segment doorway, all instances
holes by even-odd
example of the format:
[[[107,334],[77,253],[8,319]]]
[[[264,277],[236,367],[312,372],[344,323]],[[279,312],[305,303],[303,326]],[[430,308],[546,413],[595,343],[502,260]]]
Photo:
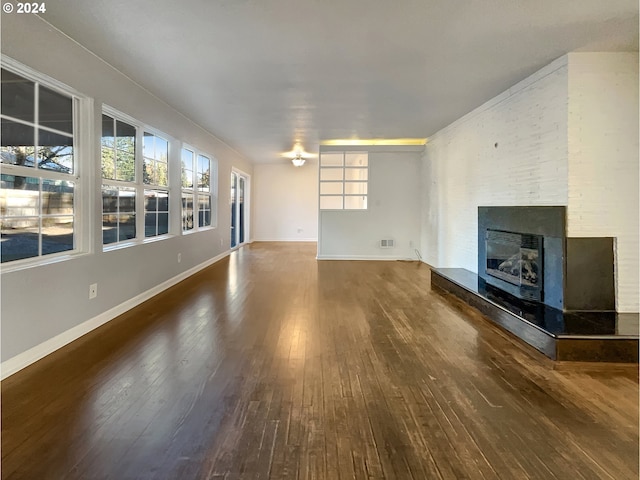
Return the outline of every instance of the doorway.
[[[248,175],[234,169],[231,174],[231,248],[239,247],[246,242],[247,234],[246,222],[247,216],[247,212],[245,206],[247,202],[248,192]]]

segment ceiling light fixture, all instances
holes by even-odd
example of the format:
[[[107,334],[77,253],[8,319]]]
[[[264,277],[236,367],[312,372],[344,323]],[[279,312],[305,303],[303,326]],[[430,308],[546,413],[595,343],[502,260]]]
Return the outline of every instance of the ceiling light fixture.
[[[306,160],[302,157],[301,153],[297,153],[295,157],[291,160],[294,166],[297,167],[304,165],[305,161]]]

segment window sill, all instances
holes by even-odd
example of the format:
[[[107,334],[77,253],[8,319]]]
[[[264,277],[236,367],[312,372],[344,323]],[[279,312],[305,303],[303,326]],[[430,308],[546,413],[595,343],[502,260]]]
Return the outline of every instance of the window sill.
[[[0,264],[0,274],[10,273],[22,270],[50,265],[89,255],[89,252],[80,251],[76,251],[64,252],[64,253],[48,255],[45,257],[41,257],[17,260],[3,264]]]
[[[163,235],[151,237],[147,237],[143,239],[139,239],[118,243],[104,245],[102,251],[106,252],[129,248],[132,247],[145,244],[152,243],[175,237],[177,235],[171,234],[163,234]]]

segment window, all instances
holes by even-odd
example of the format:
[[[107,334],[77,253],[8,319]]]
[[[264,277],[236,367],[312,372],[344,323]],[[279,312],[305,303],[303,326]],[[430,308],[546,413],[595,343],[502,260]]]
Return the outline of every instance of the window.
[[[181,176],[182,180],[182,228],[183,232],[193,230],[194,226],[194,185],[194,171],[195,153],[183,147],[181,156],[182,172]]]
[[[0,149],[0,160],[2,167],[0,194],[1,263],[78,251],[78,217],[76,193],[79,184],[76,133],[80,97],[53,81],[35,79],[42,76],[16,72],[23,70],[16,67],[15,71],[2,67],[1,72],[1,119],[2,139]]]
[[[103,184],[102,189],[103,212],[102,223],[103,244],[110,244],[136,239],[136,171],[135,164],[137,127],[103,113],[102,118],[101,159]]]
[[[169,230],[169,215],[168,140],[147,131],[136,121],[106,107],[102,116],[101,160],[103,209],[102,214],[103,245],[117,244],[135,240],[143,234],[145,238],[167,234]],[[142,153],[138,147],[142,142]]]
[[[320,199],[319,204],[321,210],[360,210],[367,209],[368,181],[368,152],[339,152],[329,151],[320,154],[320,187],[319,191]]]
[[[198,155],[197,168],[198,209],[198,221],[199,226],[211,226],[211,214],[212,209],[211,192],[211,159],[203,155]]]
[[[144,184],[155,187],[151,189],[145,189],[144,193],[145,203],[144,209],[145,215],[145,237],[151,237],[169,233],[169,199],[168,176],[168,141],[158,136],[145,131],[143,143],[143,166]]]
[[[181,157],[182,161],[182,228],[184,233],[192,230],[215,225],[212,213],[215,203],[215,199],[212,188],[212,175],[215,179],[217,164],[207,156],[185,147],[182,151]]]

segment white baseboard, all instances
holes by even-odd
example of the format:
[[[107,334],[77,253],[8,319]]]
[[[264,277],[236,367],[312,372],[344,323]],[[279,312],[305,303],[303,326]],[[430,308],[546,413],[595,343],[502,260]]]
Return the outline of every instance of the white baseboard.
[[[3,380],[48,355],[133,308],[183,280],[203,269],[230,255],[231,251],[227,251],[185,271],[158,285],[98,315],[9,359],[0,364],[0,379]]]
[[[317,238],[282,238],[266,239],[260,238],[262,239],[256,239],[253,241],[258,242],[317,242]]]
[[[388,261],[411,260],[417,260],[415,259],[409,259],[405,257],[378,256],[372,255],[319,255],[315,257],[318,260],[359,260]]]

